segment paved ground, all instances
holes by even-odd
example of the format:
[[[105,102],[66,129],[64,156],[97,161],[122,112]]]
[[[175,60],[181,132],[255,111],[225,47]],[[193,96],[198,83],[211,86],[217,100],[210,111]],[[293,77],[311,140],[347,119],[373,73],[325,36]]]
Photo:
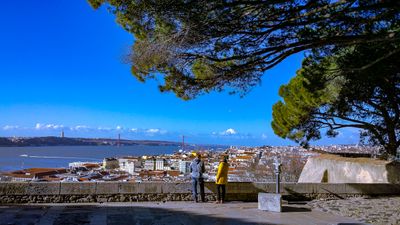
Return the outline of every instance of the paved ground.
[[[308,203],[313,209],[333,214],[347,217],[351,217],[363,222],[368,223],[380,225],[400,225],[400,197],[384,197],[380,198],[353,198],[341,200],[315,200]]]
[[[209,203],[170,202],[164,203],[146,202],[144,203],[117,203],[95,204],[67,204],[37,205],[0,206],[0,225],[14,225],[21,224],[32,225],[36,224],[49,225],[67,225],[71,224],[102,225],[118,225],[155,224],[153,225],[170,224],[176,225],[183,224],[193,225],[202,224],[230,225],[241,224],[249,225],[253,224],[257,225],[262,224],[294,224],[298,225],[305,224],[361,224],[356,220],[319,211],[311,211],[309,206],[305,205],[285,205],[283,213],[277,213],[261,211],[257,209],[257,203],[230,202],[222,205]]]

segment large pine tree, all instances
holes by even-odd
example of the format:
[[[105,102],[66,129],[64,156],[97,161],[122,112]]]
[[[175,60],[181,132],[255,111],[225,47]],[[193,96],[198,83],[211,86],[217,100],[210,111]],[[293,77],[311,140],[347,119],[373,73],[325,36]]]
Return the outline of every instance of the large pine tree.
[[[286,85],[281,86],[279,95],[284,99],[273,106],[273,119],[272,126],[276,134],[284,138],[288,138],[306,145],[309,141],[321,138],[321,131],[325,131],[328,136],[334,136],[338,134],[338,130],[345,128],[356,128],[361,130],[361,139],[372,144],[382,146],[386,154],[396,156],[396,151],[400,144],[400,41],[399,44],[381,45],[358,45],[337,51],[334,56],[324,57],[319,56],[306,58],[301,69],[297,71],[297,75]]]
[[[253,0],[249,1],[235,0],[230,1],[208,0],[88,0],[95,9],[105,4],[116,15],[117,21],[123,28],[135,36],[135,41],[130,58],[133,74],[141,81],[158,77],[164,80],[160,87],[161,91],[173,91],[178,96],[184,99],[194,98],[199,94],[215,90],[220,91],[228,86],[235,92],[246,93],[250,87],[258,84],[265,71],[278,64],[290,55],[300,52],[314,49],[351,45],[359,43],[389,43],[400,39],[400,2],[396,0],[347,0],[343,1],[321,0]]]

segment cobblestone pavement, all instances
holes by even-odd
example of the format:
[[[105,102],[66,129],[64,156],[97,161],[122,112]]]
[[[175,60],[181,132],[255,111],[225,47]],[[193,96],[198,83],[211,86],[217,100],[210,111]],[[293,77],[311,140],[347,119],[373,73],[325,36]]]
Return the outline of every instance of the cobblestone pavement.
[[[400,197],[386,197],[382,198],[353,198],[342,200],[315,200],[308,203],[313,209],[338,215],[346,217],[351,217],[363,222],[366,223],[382,225],[400,225]]]
[[[163,224],[167,225],[171,224],[176,225],[184,224],[191,225],[198,225],[202,224],[211,225],[231,225],[242,224],[246,225],[275,224],[294,224],[298,225],[307,224],[361,224],[356,220],[318,211],[311,211],[309,207],[304,205],[285,205],[283,213],[277,213],[261,211],[257,209],[257,203],[230,202],[225,204],[178,202],[168,202],[164,203],[150,202],[144,203],[116,203],[94,204],[63,204],[41,205],[28,205],[0,206],[0,225],[9,225],[68,225],[73,224],[96,225],[142,225],[150,224],[159,225]]]

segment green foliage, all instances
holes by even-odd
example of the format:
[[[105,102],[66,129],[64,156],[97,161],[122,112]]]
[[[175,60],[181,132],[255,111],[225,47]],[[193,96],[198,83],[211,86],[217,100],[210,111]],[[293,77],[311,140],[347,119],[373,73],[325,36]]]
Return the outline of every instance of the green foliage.
[[[273,119],[272,126],[276,134],[283,138],[289,138],[306,146],[310,140],[316,140],[321,138],[321,131],[326,131],[326,135],[330,137],[337,136],[339,129],[351,127],[361,129],[361,138],[373,144],[382,146],[388,154],[394,156],[400,144],[400,43],[386,45],[358,45],[343,49],[337,49],[332,56],[325,57],[315,54],[306,58],[303,62],[302,68],[298,70],[296,75],[288,84],[281,87],[279,93],[283,100],[273,105]]]
[[[304,0],[296,1],[229,1],[207,0],[188,1],[182,0],[87,0],[96,9],[105,4],[116,17],[116,21],[127,31],[134,35],[135,41],[130,59],[133,74],[141,81],[157,78],[154,74],[164,75],[164,82],[159,89],[163,91],[173,91],[181,98],[190,99],[213,90],[221,91],[228,87],[235,93],[245,94],[255,85],[259,83],[263,72],[273,67],[289,56],[302,51],[347,46],[362,43],[392,43],[399,39],[400,15],[400,4],[396,1],[357,0],[351,1]]]
[[[322,83],[323,79],[317,79],[309,80],[305,74],[312,76],[318,76],[322,78],[323,74],[326,70],[322,68],[314,68],[322,66],[322,64],[306,65],[308,59],[303,62],[303,68],[297,71],[297,75],[286,85],[281,86],[279,93],[283,100],[273,106],[273,119],[272,126],[276,134],[284,138],[288,138],[299,142],[305,145],[309,140],[321,138],[318,129],[304,129],[305,127],[310,128],[315,126],[312,121],[314,114],[321,107],[334,103],[341,89],[338,79],[333,79],[328,82]],[[323,64],[330,66],[326,61],[322,63]],[[303,123],[307,121],[311,121],[309,124]],[[312,81],[317,81],[314,83],[310,82]]]
[[[200,60],[195,60],[192,67],[192,72],[195,78],[198,79],[202,80],[207,79],[212,79],[214,74],[213,68],[203,60],[198,59]]]
[[[95,9],[97,9],[106,1],[104,0],[88,0],[89,4]]]

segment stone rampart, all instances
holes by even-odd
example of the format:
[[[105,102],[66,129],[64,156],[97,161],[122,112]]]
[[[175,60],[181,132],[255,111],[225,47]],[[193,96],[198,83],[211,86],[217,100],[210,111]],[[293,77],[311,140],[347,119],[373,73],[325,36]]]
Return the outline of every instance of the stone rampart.
[[[400,163],[368,158],[351,158],[332,155],[327,154],[308,158],[307,162],[303,169],[298,182],[301,183],[387,183],[400,184]]]
[[[115,182],[97,182],[69,183],[44,183],[0,182],[0,204],[29,203],[77,203],[100,202],[125,202],[148,201],[191,201],[190,183],[137,183]],[[283,183],[281,186],[281,191],[286,199],[340,198],[359,196],[400,195],[400,184],[329,184],[307,183]],[[227,185],[227,199],[231,201],[257,201],[257,196],[259,192],[267,192],[271,193],[275,192],[275,183],[264,183],[232,182]],[[205,183],[206,200],[212,201],[216,199],[216,185],[213,183]]]

